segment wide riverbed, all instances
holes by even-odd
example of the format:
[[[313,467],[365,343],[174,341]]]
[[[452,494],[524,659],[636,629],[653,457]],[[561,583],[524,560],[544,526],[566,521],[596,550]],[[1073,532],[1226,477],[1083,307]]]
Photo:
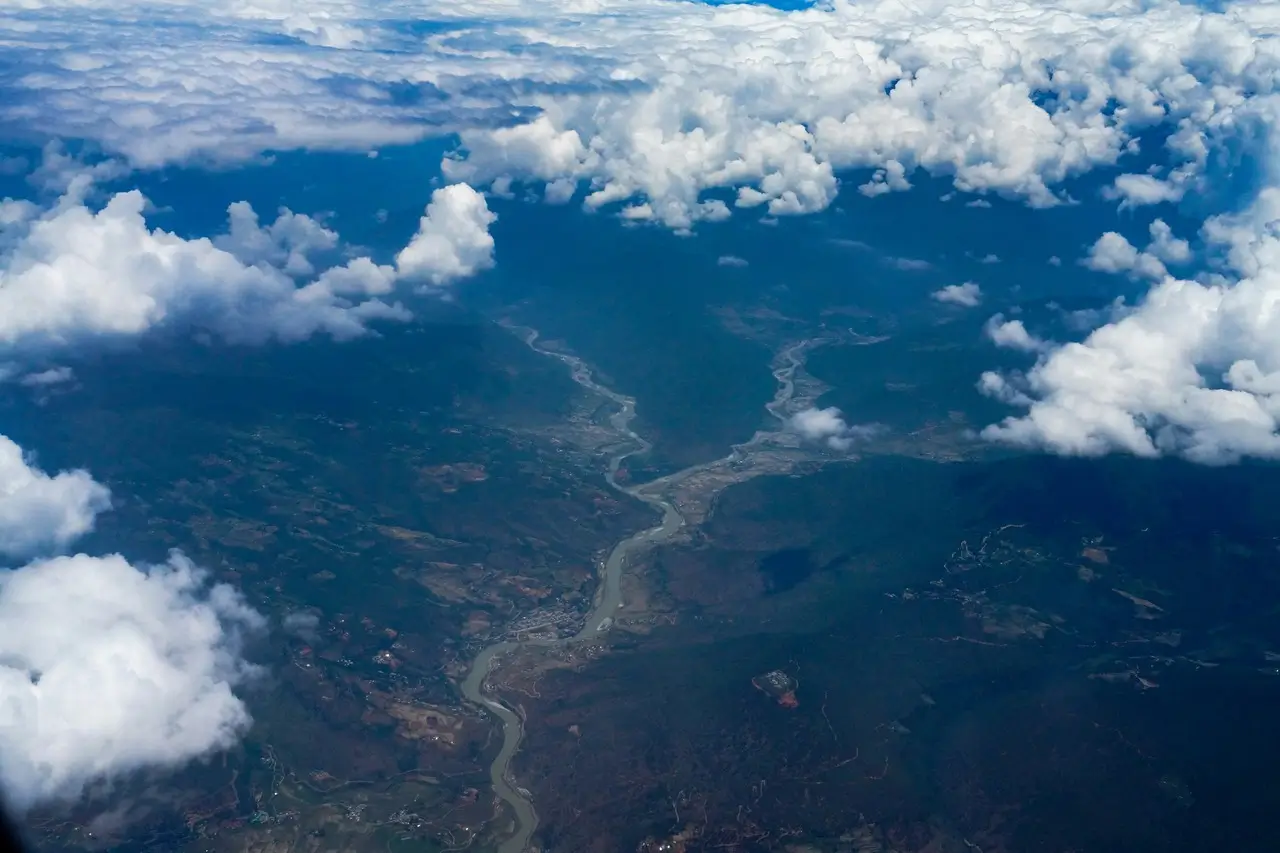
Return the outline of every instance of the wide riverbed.
[[[484,691],[486,678],[502,656],[523,647],[565,645],[596,638],[608,631],[622,600],[621,579],[630,554],[666,540],[684,526],[684,519],[666,497],[652,495],[653,486],[627,486],[617,483],[616,474],[623,462],[630,456],[648,451],[651,445],[629,427],[635,416],[635,400],[596,383],[587,365],[577,357],[537,346],[538,331],[530,329],[515,329],[523,332],[526,344],[540,354],[559,359],[570,367],[573,380],[588,390],[614,402],[619,408],[610,418],[610,424],[627,447],[610,458],[606,478],[611,487],[647,503],[663,514],[661,525],[635,533],[615,544],[606,561],[593,609],[577,635],[553,640],[503,641],[484,648],[476,657],[461,688],[466,700],[491,710],[503,723],[503,743],[489,770],[494,793],[512,809],[517,823],[516,832],[499,846],[499,853],[523,853],[537,827],[539,819],[527,791],[517,786],[510,774],[510,766],[524,733],[523,721],[515,711]],[[784,350],[781,366],[773,372],[780,385],[777,393],[766,409],[781,421],[785,421],[787,406],[794,392],[794,377],[807,344],[801,343]],[[664,493],[689,475],[707,467],[701,464],[657,480]],[[740,458],[768,434],[758,433],[751,441],[734,448],[729,458]]]

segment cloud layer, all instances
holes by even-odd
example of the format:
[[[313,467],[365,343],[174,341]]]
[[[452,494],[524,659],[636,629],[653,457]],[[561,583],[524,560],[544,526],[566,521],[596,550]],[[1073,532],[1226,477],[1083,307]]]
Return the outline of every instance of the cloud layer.
[[[1154,174],[1125,175],[1115,181],[1115,194],[1137,205],[1177,197],[1196,179],[1217,142],[1247,126],[1277,77],[1269,5],[1224,4],[1220,13],[1189,4],[1066,0],[1033,6],[1007,0],[980,3],[830,2],[790,14],[764,6],[607,0],[572,5],[481,0],[462,9],[442,4],[329,0],[298,4],[30,0],[0,15],[20,71],[7,85],[0,120],[55,135],[89,138],[143,166],[200,158],[244,158],[272,148],[371,147],[449,130],[462,131],[465,152],[446,166],[454,179],[481,182],[509,178],[547,183],[557,201],[577,182],[588,184],[587,205],[626,204],[634,218],[655,218],[673,227],[725,216],[733,204],[782,214],[818,210],[834,198],[837,170],[863,166],[875,172],[864,193],[907,189],[916,167],[953,175],[961,189],[1002,192],[1040,204],[1054,203],[1062,179],[1116,160],[1134,147],[1136,134],[1161,121],[1175,126],[1168,166]]]

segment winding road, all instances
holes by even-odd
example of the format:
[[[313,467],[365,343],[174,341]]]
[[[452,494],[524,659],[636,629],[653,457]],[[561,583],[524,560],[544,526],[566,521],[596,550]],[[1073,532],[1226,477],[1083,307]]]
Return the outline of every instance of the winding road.
[[[488,709],[503,722],[503,745],[489,768],[493,792],[512,809],[518,826],[514,834],[498,846],[499,853],[523,853],[539,823],[529,793],[515,783],[509,767],[524,734],[523,722],[517,712],[484,690],[486,679],[503,655],[525,647],[567,645],[598,638],[611,628],[616,610],[622,605],[621,578],[630,553],[667,540],[685,525],[684,518],[664,493],[689,476],[726,461],[737,462],[776,433],[758,431],[748,442],[734,446],[726,459],[687,468],[641,486],[620,485],[615,476],[626,458],[649,451],[651,444],[630,428],[636,409],[636,400],[595,383],[590,368],[578,357],[537,346],[539,334],[535,329],[512,327],[512,331],[523,332],[525,342],[534,352],[563,361],[570,369],[572,379],[586,389],[615,403],[619,408],[610,418],[610,424],[627,446],[609,459],[606,480],[612,488],[645,502],[663,514],[659,526],[640,531],[618,542],[608,555],[594,605],[581,630],[571,637],[498,642],[483,649],[476,657],[460,690],[468,701]],[[787,408],[795,391],[794,376],[811,341],[789,345],[780,355],[781,364],[772,371],[780,386],[766,409],[784,425],[788,415]]]

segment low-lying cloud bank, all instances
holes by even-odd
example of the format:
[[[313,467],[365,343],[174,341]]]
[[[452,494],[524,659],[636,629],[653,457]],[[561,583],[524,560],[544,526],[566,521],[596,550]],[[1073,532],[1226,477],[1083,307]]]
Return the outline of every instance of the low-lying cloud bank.
[[[51,801],[78,798],[88,786],[144,768],[177,766],[233,743],[250,724],[249,714],[232,689],[255,673],[240,653],[244,634],[262,628],[263,620],[231,586],[208,583],[205,573],[176,551],[164,565],[134,565],[121,556],[54,556],[0,572],[0,783],[7,805],[20,810]],[[88,530],[109,502],[109,491],[81,470],[50,475],[33,466],[13,441],[0,437],[0,542],[6,553],[27,552],[38,546],[61,547]]]

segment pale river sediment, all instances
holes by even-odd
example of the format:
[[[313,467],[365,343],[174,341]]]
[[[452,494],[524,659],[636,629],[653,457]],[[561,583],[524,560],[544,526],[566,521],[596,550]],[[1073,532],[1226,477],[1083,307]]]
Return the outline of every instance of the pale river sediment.
[[[521,717],[511,708],[483,690],[487,677],[502,656],[524,647],[566,645],[595,639],[607,632],[622,601],[621,578],[631,552],[668,540],[685,524],[683,516],[665,496],[651,494],[657,484],[663,494],[691,474],[706,469],[707,465],[693,466],[640,487],[620,484],[615,475],[626,458],[649,451],[651,444],[629,428],[635,416],[635,400],[597,384],[585,363],[575,356],[538,347],[538,331],[523,328],[526,344],[540,354],[559,359],[569,366],[573,380],[590,391],[615,403],[618,407],[609,422],[627,446],[609,459],[606,479],[612,488],[641,500],[662,513],[661,523],[619,541],[607,556],[593,608],[580,631],[573,636],[556,639],[507,640],[486,647],[476,656],[461,689],[466,700],[486,708],[502,721],[503,745],[489,768],[494,793],[512,810],[517,824],[514,834],[499,845],[499,853],[523,853],[538,825],[538,817],[527,791],[517,786],[509,767],[524,734]],[[794,344],[782,353],[783,364],[773,372],[779,383],[778,392],[766,408],[773,416],[785,422],[787,406],[794,392],[794,376],[807,343]],[[766,439],[770,433],[757,433],[750,441],[734,447],[728,458],[737,461]]]

